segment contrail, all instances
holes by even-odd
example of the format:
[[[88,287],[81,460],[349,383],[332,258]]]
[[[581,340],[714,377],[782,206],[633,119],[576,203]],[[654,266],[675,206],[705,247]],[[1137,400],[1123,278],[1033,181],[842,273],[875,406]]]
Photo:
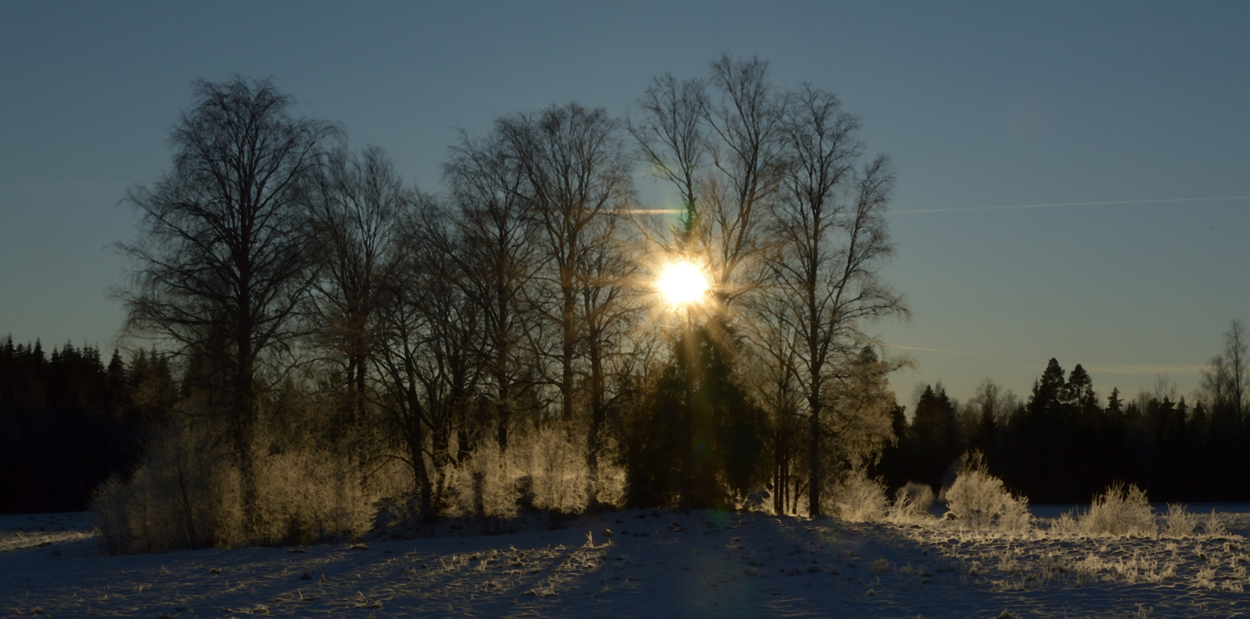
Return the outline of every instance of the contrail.
[[[1192,198],[1084,202],[1058,203],[1046,203],[1002,206],[941,208],[928,209],[896,210],[889,211],[890,214],[914,214],[982,211],[1012,210],[1055,207],[1144,204],[1200,202],[1246,200],[1250,200],[1250,196],[1230,196],[1226,197]],[[678,214],[685,213],[685,209],[649,209],[640,208],[636,209],[621,209],[617,212],[628,214]]]
[[[1113,205],[1194,202],[1224,201],[1237,200],[1250,200],[1250,196],[1230,196],[1228,197],[1191,198],[1140,200],[1085,202],[1063,203],[1048,203],[1005,206],[971,207],[925,209],[889,211],[894,214],[946,213],[951,212],[978,211],[1010,210],[1053,207]]]

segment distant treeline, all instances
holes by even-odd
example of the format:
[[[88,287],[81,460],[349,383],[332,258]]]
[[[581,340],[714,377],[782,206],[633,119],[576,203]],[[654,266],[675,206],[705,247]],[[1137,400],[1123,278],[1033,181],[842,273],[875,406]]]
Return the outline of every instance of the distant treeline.
[[[128,367],[116,351],[106,367],[97,348],[88,345],[78,349],[68,343],[46,355],[40,342],[16,346],[9,336],[0,341],[0,513],[24,513],[86,510],[93,490],[112,473],[126,471],[138,462],[144,429],[154,418],[167,413],[176,394],[167,363],[160,357],[140,352]]]
[[[1141,486],[1155,501],[1244,501],[1250,494],[1250,425],[1234,397],[1240,385],[1215,361],[1193,406],[1164,382],[1128,401],[1114,388],[1103,406],[1095,394],[1090,376],[1079,364],[1068,375],[1052,358],[1026,402],[988,379],[965,404],[949,398],[941,384],[925,388],[909,420],[901,405],[892,411],[895,445],[886,448],[875,470],[891,489],[915,480],[939,489],[951,483],[958,454],[973,448],[987,453],[990,470],[1034,503],[1083,503],[1116,480]],[[173,377],[166,356],[140,350],[127,364],[116,350],[106,367],[96,347],[67,345],[46,355],[40,343],[20,345],[7,336],[0,346],[0,480],[0,514],[85,510],[95,488],[113,473],[126,473],[139,463],[143,436],[168,417],[183,391]]]
[[[1161,379],[1154,389],[1126,401],[1116,388],[1104,400],[1096,395],[1090,375],[1078,364],[1068,375],[1052,358],[1025,403],[989,380],[979,388],[974,398],[962,406],[948,397],[941,385],[926,387],[909,422],[900,407],[894,411],[894,429],[899,444],[885,450],[877,470],[893,488],[914,479],[941,488],[954,478],[953,463],[966,448],[986,452],[990,471],[1034,503],[1085,503],[1116,480],[1140,486],[1152,500],[1169,502],[1244,501],[1250,496],[1250,423],[1246,422],[1247,400],[1246,344],[1243,325],[1237,320],[1226,335],[1226,351],[1211,360],[1192,403]]]

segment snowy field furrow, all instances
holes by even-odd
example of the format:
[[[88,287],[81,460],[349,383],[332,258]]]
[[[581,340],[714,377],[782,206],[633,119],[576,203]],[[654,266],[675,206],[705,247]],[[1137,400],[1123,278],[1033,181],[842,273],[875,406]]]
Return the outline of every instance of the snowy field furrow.
[[[613,512],[566,522],[561,529],[469,536],[455,534],[395,539],[396,531],[375,534],[364,542],[303,547],[184,551],[152,555],[102,556],[89,522],[83,515],[7,516],[0,520],[0,611],[53,616],[232,617],[263,615],[302,617],[668,617],[1000,617],[1005,612],[1014,617],[1250,617],[1246,572],[1250,554],[1244,535],[1250,527],[1247,514],[1221,513],[1227,532],[1221,536],[1145,539],[1069,537],[1047,534],[1045,518],[1032,534],[1009,538],[960,528],[956,523],[933,521],[924,525],[860,524],[717,512],[647,511]]]

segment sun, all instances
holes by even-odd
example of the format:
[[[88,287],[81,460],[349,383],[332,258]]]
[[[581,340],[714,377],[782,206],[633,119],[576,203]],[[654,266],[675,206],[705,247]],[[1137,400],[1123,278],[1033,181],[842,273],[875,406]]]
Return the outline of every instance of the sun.
[[[688,305],[701,299],[708,289],[708,282],[702,270],[691,262],[684,260],[668,263],[661,271],[657,280],[656,288],[671,305],[678,306]]]

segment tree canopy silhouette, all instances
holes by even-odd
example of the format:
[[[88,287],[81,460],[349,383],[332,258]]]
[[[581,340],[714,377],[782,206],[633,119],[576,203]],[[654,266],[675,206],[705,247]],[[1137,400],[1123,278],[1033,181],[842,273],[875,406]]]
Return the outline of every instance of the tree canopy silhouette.
[[[256,503],[251,434],[256,415],[255,383],[259,367],[286,351],[299,331],[292,317],[313,281],[306,211],[307,196],[327,146],[341,131],[332,123],[292,117],[288,110],[293,101],[267,80],[255,81],[236,77],[220,84],[201,80],[194,84],[194,103],[170,132],[174,166],[155,185],[132,190],[125,199],[142,215],[139,240],[120,246],[133,262],[132,285],[119,292],[127,311],[127,328],[153,334],[178,344],[184,352],[206,353],[216,361],[235,455],[242,479],[244,512],[251,516]]]

